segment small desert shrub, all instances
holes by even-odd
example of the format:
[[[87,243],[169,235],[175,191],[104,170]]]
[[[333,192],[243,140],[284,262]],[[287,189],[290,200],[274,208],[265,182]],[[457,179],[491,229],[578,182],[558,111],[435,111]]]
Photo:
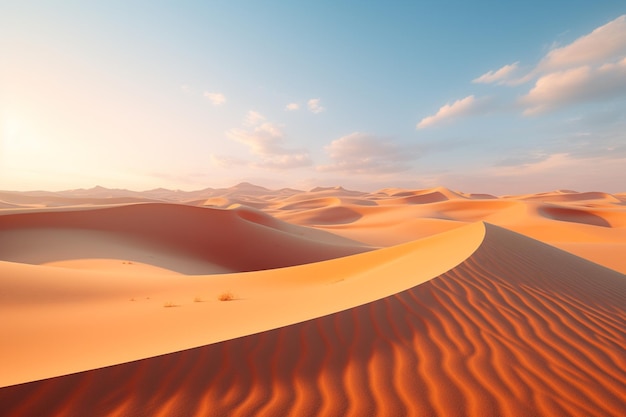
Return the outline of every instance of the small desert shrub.
[[[180,306],[172,302],[166,302],[164,305],[165,308],[177,307]]]
[[[204,300],[200,297],[195,297],[193,301],[198,303],[199,302],[204,302]]]
[[[217,297],[219,301],[230,301],[235,299],[234,295],[232,292],[228,291],[221,294]]]

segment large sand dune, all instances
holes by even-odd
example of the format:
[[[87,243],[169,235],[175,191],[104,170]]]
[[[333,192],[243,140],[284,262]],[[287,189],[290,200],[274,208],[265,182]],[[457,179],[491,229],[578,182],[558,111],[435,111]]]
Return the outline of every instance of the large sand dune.
[[[209,209],[169,204],[147,204],[143,205],[126,205],[108,208],[14,214],[0,217],[0,243],[3,247],[0,259],[9,261],[36,264],[77,259],[112,258],[148,263],[187,274],[196,274],[231,271],[236,272],[275,268],[313,262],[366,251],[362,245],[320,231],[309,230],[282,222],[254,209],[240,206],[229,210]]]
[[[158,190],[159,204],[123,204],[99,209],[90,204],[70,208],[6,199],[7,207],[0,210],[0,307],[2,311],[0,357],[0,414],[22,416],[237,416],[377,415],[384,416],[626,416],[626,276],[620,273],[626,248],[624,203],[620,196],[566,191],[504,198],[445,190],[382,190],[377,193],[361,193],[340,188],[320,188],[305,192],[287,189],[275,192],[245,183],[230,190],[211,190],[185,195]],[[221,209],[202,207],[209,198],[240,202],[253,197],[259,208],[225,205]],[[234,301],[217,301],[217,296],[231,291]]]

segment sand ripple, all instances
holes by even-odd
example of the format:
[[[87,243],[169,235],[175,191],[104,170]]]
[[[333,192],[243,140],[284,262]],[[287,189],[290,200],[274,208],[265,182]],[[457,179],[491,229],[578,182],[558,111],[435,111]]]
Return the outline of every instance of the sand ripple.
[[[316,416],[600,416],[626,416],[626,277],[536,241],[488,224],[486,238],[478,250],[465,262],[431,281],[378,301],[319,318],[273,330],[194,349],[92,371],[0,389],[0,403],[6,415],[111,416]]]

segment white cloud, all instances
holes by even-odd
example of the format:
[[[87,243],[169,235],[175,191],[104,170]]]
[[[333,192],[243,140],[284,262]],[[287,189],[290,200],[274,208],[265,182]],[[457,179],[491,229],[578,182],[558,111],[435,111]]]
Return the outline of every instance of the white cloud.
[[[568,45],[551,50],[538,64],[534,72],[539,77],[530,91],[519,102],[527,106],[524,114],[528,115],[537,114],[573,104],[606,100],[626,95],[626,14],[577,39]]]
[[[477,78],[472,81],[474,83],[480,83],[487,84],[494,83],[503,84],[510,80],[512,75],[518,70],[519,61],[512,64],[506,65],[495,71],[489,71]]]
[[[537,70],[542,72],[558,70],[577,66],[586,65],[598,64],[616,60],[626,55],[626,15],[622,15],[616,19],[602,26],[597,28],[590,33],[579,38],[568,45],[551,50],[541,61],[537,66]]]
[[[308,100],[307,104],[308,108],[311,112],[316,114],[322,112],[326,109],[325,108],[321,106],[320,101],[321,103],[321,99],[317,98],[313,99]]]
[[[295,111],[299,109],[300,107],[301,106],[297,103],[290,103],[286,105],[285,110],[288,111]]]
[[[281,126],[268,122],[264,122],[251,129],[232,129],[227,132],[227,136],[231,139],[245,145],[249,148],[251,153],[259,159],[252,165],[256,167],[278,169],[294,168],[311,165],[311,160],[309,155],[305,150],[289,149],[284,147],[285,138]]]
[[[616,63],[605,64],[598,67],[584,66],[549,73],[539,78],[534,86],[527,95],[521,98],[521,103],[528,106],[524,113],[528,115],[540,113],[570,104],[593,101],[605,100],[626,95],[626,58]]]
[[[364,174],[377,174],[399,172],[411,168],[409,162],[417,157],[417,149],[401,146],[392,140],[358,132],[354,132],[333,141],[324,148],[333,163],[316,167],[318,171],[339,171],[347,173]]]
[[[217,106],[221,105],[226,102],[226,97],[221,93],[204,92],[203,96],[210,100],[213,105]]]
[[[486,110],[488,99],[484,98],[480,99],[476,99],[472,94],[451,104],[446,104],[439,109],[436,114],[423,118],[417,125],[417,129],[421,129],[442,123],[449,120],[476,114]]]
[[[236,141],[244,144],[250,148],[252,153],[258,155],[271,154],[277,151],[283,139],[283,134],[280,127],[272,123],[267,122],[258,126],[251,130],[241,129],[232,129],[227,132],[227,136]]]
[[[534,86],[520,101],[526,108],[524,115],[536,114],[578,103],[609,100],[626,95],[626,14],[610,22],[577,39],[568,45],[551,50],[539,63],[530,76],[538,76]]]
[[[474,83],[494,83],[514,86],[535,80],[535,84],[527,94],[517,102],[525,106],[525,114],[535,114],[577,103],[606,100],[626,95],[626,15],[622,15],[600,27],[564,46],[552,48],[531,71],[522,76],[515,76],[519,71],[518,62],[503,67],[495,71],[490,71],[473,80]],[[439,109],[442,117],[453,112],[455,105]],[[422,121],[420,125],[436,122],[438,114]],[[456,102],[460,111],[463,103]]]
[[[488,171],[495,176],[513,176],[534,174],[543,173],[570,166],[576,164],[576,160],[572,158],[568,153],[553,153],[555,154],[544,155],[536,161],[507,166],[494,167]]]
[[[245,123],[248,126],[256,126],[260,124],[262,122],[266,120],[266,118],[261,114],[255,111],[249,110],[246,116]]]

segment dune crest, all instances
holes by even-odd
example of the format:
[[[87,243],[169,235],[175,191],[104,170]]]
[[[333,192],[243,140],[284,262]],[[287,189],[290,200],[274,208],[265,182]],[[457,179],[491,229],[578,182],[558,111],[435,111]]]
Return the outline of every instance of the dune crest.
[[[177,413],[184,415],[317,415],[514,416],[527,415],[622,416],[626,411],[626,373],[624,369],[626,337],[626,277],[552,247],[492,225],[485,225],[485,236],[477,250],[462,263],[432,280],[373,302],[336,313],[265,332],[141,361],[0,389],[0,402],[10,413],[32,415],[45,411],[47,415],[166,415]]]
[[[235,187],[192,191],[156,189],[143,192],[99,187],[61,192],[0,192],[0,377],[0,414],[34,416],[290,415],[295,416],[626,416],[626,275],[626,199],[623,194],[563,190],[516,196],[495,196],[454,191],[441,187],[419,190],[391,188],[369,193],[334,187],[272,190],[243,182]]]
[[[0,359],[12,358],[0,364],[6,373],[0,374],[0,386],[90,369],[181,350],[255,333],[337,312],[399,292],[439,275],[463,261],[479,246],[485,229],[478,223],[456,230],[398,246],[336,259],[286,268],[231,274],[189,276],[170,274],[137,274],[132,271],[142,265],[119,265],[119,270],[90,271],[14,263],[0,263],[6,274],[0,294],[0,304],[6,308],[5,321],[0,323],[0,332],[15,335],[0,346]],[[215,298],[225,290],[236,294],[237,302],[221,303]],[[46,356],[47,360],[36,368],[29,366],[33,357]],[[41,336],[48,340],[45,345],[36,342]],[[169,305],[179,307],[174,310],[163,308]]]
[[[314,262],[367,251],[367,247],[330,235],[325,239],[322,231],[313,231],[282,222],[262,212],[239,206],[227,210],[158,203],[62,211],[8,214],[0,217],[0,260],[25,263],[40,264],[83,258],[109,258],[141,262],[187,274],[203,274],[223,272],[236,272],[269,269]],[[283,256],[287,249],[290,256]]]

